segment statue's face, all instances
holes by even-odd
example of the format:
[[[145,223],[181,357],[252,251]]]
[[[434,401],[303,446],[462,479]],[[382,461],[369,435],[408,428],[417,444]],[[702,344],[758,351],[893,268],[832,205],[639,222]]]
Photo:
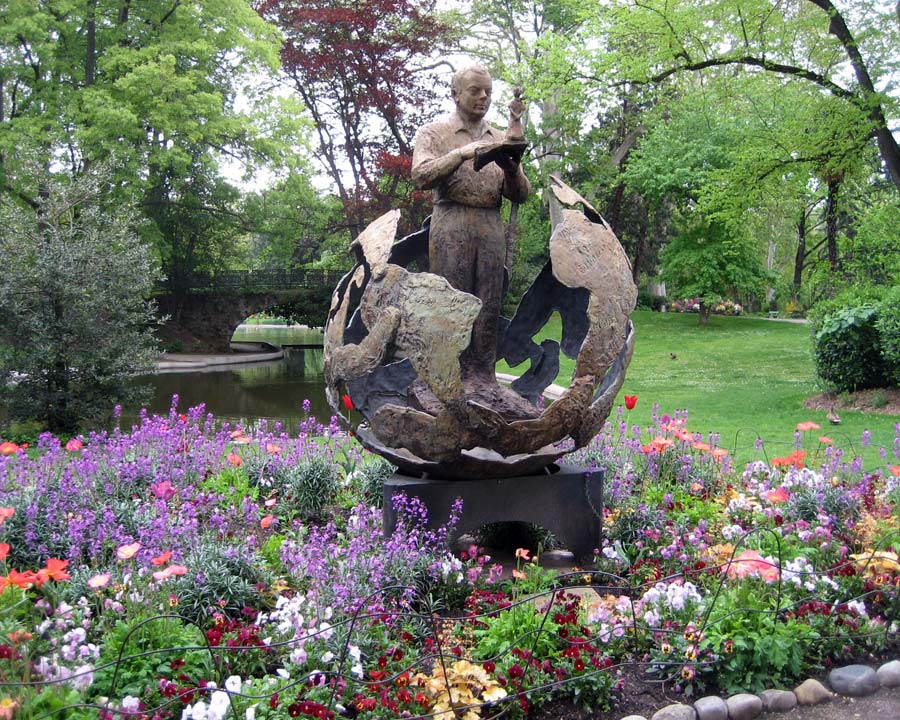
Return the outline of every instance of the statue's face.
[[[458,112],[466,119],[477,120],[484,118],[491,104],[492,82],[490,76],[479,73],[466,73],[462,79],[461,86],[454,95]]]

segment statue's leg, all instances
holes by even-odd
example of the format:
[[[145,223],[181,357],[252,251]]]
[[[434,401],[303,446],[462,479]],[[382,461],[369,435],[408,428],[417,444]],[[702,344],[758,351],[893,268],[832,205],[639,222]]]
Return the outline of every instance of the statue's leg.
[[[482,307],[475,323],[472,342],[467,351],[469,357],[465,359],[463,370],[465,375],[467,365],[473,375],[481,376],[494,381],[498,327],[503,289],[503,271],[505,259],[505,240],[502,222],[498,210],[487,208],[471,208],[470,243],[478,249],[474,265],[475,279],[473,293],[482,300]]]
[[[429,260],[430,272],[445,277],[454,289],[475,294],[475,270],[477,246],[469,241],[467,209],[464,205],[435,205],[431,223],[429,241]]]

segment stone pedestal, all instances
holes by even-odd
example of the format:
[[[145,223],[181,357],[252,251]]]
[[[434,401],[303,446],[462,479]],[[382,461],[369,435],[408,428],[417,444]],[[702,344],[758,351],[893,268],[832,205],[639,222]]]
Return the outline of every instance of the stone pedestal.
[[[588,472],[583,468],[561,465],[550,467],[556,471],[545,474],[498,479],[452,481],[435,479],[421,479],[395,474],[384,484],[384,531],[389,536],[397,526],[391,498],[400,492],[421,500],[428,512],[428,526],[435,529],[447,522],[452,503],[459,496],[463,501],[462,516],[454,531],[456,537],[473,532],[487,523],[510,521],[533,523],[551,531],[578,560],[588,560],[600,544],[602,527],[601,516],[603,504],[603,476],[601,471]]]

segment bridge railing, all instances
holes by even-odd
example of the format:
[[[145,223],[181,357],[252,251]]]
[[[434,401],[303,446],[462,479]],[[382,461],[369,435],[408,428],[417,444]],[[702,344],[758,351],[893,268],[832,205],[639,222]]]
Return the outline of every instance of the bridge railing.
[[[277,290],[288,290],[300,287],[334,287],[345,271],[341,270],[299,269],[263,269],[250,271],[240,270],[223,270],[212,275],[188,274],[171,278],[161,283],[161,288],[172,291],[207,292],[232,291],[248,292],[252,291],[261,292]]]

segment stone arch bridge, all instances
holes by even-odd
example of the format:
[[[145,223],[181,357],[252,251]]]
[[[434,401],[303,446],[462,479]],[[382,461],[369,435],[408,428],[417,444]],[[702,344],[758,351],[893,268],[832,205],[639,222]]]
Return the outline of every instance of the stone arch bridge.
[[[312,325],[324,325],[331,293],[345,270],[302,270],[221,271],[212,276],[191,275],[179,277],[160,286],[154,296],[162,322],[158,334],[166,347],[184,352],[228,352],[230,340],[237,326],[250,315],[273,308],[286,309],[293,317]]]

